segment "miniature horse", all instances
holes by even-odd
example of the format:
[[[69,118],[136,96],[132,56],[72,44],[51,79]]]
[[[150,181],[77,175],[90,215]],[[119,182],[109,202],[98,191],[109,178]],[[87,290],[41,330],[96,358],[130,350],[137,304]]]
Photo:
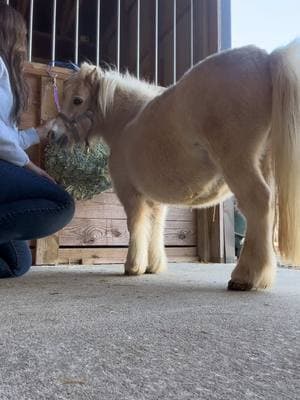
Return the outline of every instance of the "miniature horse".
[[[270,54],[253,46],[230,50],[209,57],[192,68],[174,85],[166,89],[138,80],[128,74],[123,75],[116,72],[85,64],[65,82],[62,113],[53,123],[53,129],[56,139],[64,135],[70,141],[86,141],[101,135],[109,146],[111,151],[109,166],[115,190],[126,211],[130,236],[130,242],[124,273],[131,275],[160,272],[166,268],[167,262],[164,247],[163,235],[166,207],[173,204],[194,207],[206,207],[215,205],[234,194],[238,201],[239,207],[247,219],[247,232],[241,255],[227,287],[233,290],[245,290],[270,287],[275,275],[276,260],[273,244],[274,230],[278,233],[279,252],[284,259],[295,264],[300,263],[300,243],[299,239],[300,205],[299,200],[300,172],[300,42],[295,41],[287,46],[276,50]]]

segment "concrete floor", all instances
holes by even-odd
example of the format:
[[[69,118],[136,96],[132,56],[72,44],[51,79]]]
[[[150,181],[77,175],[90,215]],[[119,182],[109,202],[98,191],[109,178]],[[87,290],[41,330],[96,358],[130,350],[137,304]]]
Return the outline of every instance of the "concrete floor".
[[[275,289],[263,292],[229,292],[225,290],[232,266],[214,265],[179,264],[171,265],[168,272],[160,276],[128,277],[121,276],[122,266],[96,267],[36,267],[23,278],[0,281],[1,300],[0,325],[0,400],[39,400],[43,399],[98,400],[180,400],[205,399],[233,400],[252,399],[277,400],[300,399],[300,348],[299,344],[300,324],[300,270],[279,269]]]

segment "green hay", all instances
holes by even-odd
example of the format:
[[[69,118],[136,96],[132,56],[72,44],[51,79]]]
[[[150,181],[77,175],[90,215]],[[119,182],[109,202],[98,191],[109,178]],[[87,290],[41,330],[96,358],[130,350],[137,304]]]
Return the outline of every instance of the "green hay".
[[[102,141],[93,146],[93,148],[87,149],[82,145],[76,144],[73,149],[63,148],[53,142],[45,147],[45,168],[47,172],[73,196],[76,200],[87,200],[111,187],[111,182],[108,170],[108,165],[109,149]]]

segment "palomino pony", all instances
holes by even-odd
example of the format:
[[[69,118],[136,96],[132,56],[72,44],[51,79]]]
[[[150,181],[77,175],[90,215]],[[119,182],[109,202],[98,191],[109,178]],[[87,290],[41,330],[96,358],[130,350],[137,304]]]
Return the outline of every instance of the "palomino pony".
[[[85,64],[65,83],[62,113],[53,123],[53,130],[56,138],[67,137],[69,141],[86,141],[101,135],[111,149],[109,167],[115,190],[126,211],[130,240],[125,270],[126,274],[158,273],[166,268],[167,262],[164,247],[163,235],[166,206],[173,204],[194,207],[206,207],[215,205],[234,194],[241,210],[247,219],[247,231],[243,249],[227,288],[234,290],[247,290],[272,286],[276,268],[276,260],[273,244],[274,229],[277,225],[280,255],[286,260],[295,264],[300,263],[300,205],[299,201],[300,169],[300,42],[294,42],[269,54],[253,46],[230,50],[207,58],[192,68],[174,85],[166,89],[138,80],[131,76]]]

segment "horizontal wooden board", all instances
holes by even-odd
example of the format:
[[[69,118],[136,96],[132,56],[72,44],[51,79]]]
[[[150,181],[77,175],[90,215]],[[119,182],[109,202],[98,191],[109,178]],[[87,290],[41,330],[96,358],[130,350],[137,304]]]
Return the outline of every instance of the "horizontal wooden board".
[[[93,199],[85,201],[76,201],[76,210],[75,217],[85,219],[85,218],[92,219],[114,218],[119,219],[126,219],[126,215],[124,211],[123,207],[117,197],[113,192],[106,192],[101,194],[94,197]],[[167,216],[167,220],[188,221],[193,221],[196,225],[196,211],[189,208],[177,207],[170,207]]]
[[[69,225],[60,232],[59,237],[59,246],[127,246],[129,238],[126,220],[110,219],[88,219],[74,218]],[[168,221],[165,228],[165,244],[171,246],[189,246],[196,245],[196,226],[190,221]]]
[[[105,264],[124,263],[126,258],[127,252],[127,248],[60,248],[58,252],[58,259],[57,264],[78,264],[78,263],[87,265],[96,264]],[[167,257],[169,262],[197,262],[198,260],[196,247],[182,247],[178,248],[166,248]]]
[[[48,65],[44,64],[36,63],[26,63],[25,66],[25,74],[40,77],[42,76],[49,77],[49,72],[48,74],[49,69]],[[72,73],[73,72],[69,69],[58,67],[51,67],[51,73],[56,75],[57,80],[58,79],[63,79],[63,80],[69,77]]]

